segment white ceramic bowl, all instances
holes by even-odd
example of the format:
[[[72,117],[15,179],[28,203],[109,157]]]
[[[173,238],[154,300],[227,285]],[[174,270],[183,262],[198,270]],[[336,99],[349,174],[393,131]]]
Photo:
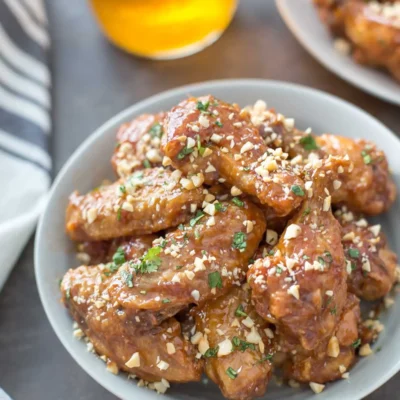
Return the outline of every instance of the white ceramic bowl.
[[[123,400],[160,400],[156,393],[144,388],[139,388],[123,374],[115,376],[106,371],[105,364],[87,350],[84,342],[73,339],[71,318],[60,302],[58,282],[68,268],[76,264],[72,244],[65,234],[64,219],[68,196],[75,189],[85,192],[96,186],[106,177],[113,177],[109,160],[114,147],[115,133],[119,125],[141,114],[167,110],[189,95],[212,94],[229,102],[237,102],[242,106],[253,103],[258,99],[263,99],[285,115],[294,117],[299,128],[304,129],[311,126],[316,133],[331,132],[355,138],[361,137],[375,141],[386,152],[398,187],[400,183],[400,142],[387,128],[374,118],[353,105],[330,95],[306,87],[280,82],[257,80],[225,80],[191,85],[165,92],[138,103],[119,114],[103,125],[86,140],[71,157],[59,174],[52,188],[49,201],[39,223],[35,246],[35,269],[37,283],[42,303],[51,324],[62,343],[82,368],[103,386]],[[358,362],[351,372],[349,380],[342,380],[328,385],[324,392],[317,396],[319,400],[331,399],[354,400],[360,399],[381,385],[400,369],[400,306],[396,303],[382,318],[386,328],[374,348],[382,347],[381,351]],[[193,384],[174,385],[164,398],[200,400],[223,399],[218,389],[212,384],[197,383]],[[392,245],[400,254],[399,200],[389,213],[378,218]],[[281,399],[304,400],[313,395],[309,389],[292,389],[288,387],[278,387],[271,384],[266,395],[266,399]]]
[[[320,20],[311,0],[276,0],[279,11],[283,19],[290,30],[307,51],[328,69],[350,83],[367,92],[390,102],[400,105],[400,84],[388,73],[358,64],[349,55],[344,55],[335,50],[333,44],[334,39]]]

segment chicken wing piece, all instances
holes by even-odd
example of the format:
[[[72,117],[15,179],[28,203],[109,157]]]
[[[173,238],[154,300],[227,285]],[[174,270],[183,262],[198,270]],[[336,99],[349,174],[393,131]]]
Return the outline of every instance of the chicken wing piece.
[[[337,36],[345,36],[345,21],[344,4],[350,0],[314,0],[314,3],[318,11],[320,18],[324,24],[326,24],[332,33]]]
[[[391,3],[387,2],[380,4],[374,1],[367,3],[360,1],[353,1],[344,5],[344,14],[345,32],[353,47],[353,57],[357,62],[375,67],[384,68],[388,70],[396,79],[400,81],[400,45],[399,41],[400,29],[400,6],[399,2],[395,2]]]
[[[159,237],[155,235],[142,235],[144,236],[132,237],[124,237],[106,241],[88,242],[79,243],[77,247],[78,249],[77,257],[84,265],[95,265],[112,262],[114,257],[118,257],[119,254],[123,255],[124,259],[128,261],[136,257],[140,257],[152,246],[152,242]]]
[[[358,326],[360,319],[360,310],[358,297],[348,293],[346,303],[338,325],[333,336],[326,340],[316,349],[310,352],[306,352],[302,349],[290,356],[284,367],[285,376],[289,379],[294,379],[300,382],[307,382],[324,383],[342,378],[345,373],[349,370],[355,361],[355,349],[358,344]]]
[[[319,344],[333,333],[343,308],[347,292],[346,281],[345,260],[342,246],[340,225],[333,217],[330,206],[332,181],[342,174],[338,171],[348,169],[350,163],[342,159],[332,157],[322,161],[317,162],[310,178],[306,183],[307,193],[301,191],[304,201],[301,208],[290,222],[273,250],[274,254],[269,257],[256,260],[248,272],[248,281],[253,290],[252,295],[257,312],[263,317],[276,325],[282,335],[296,346],[299,344],[307,350],[315,349]]]
[[[251,303],[251,298],[248,285],[246,284],[241,287],[234,288],[225,295],[213,301],[209,301],[203,306],[192,310],[196,321],[196,333],[191,337],[192,342],[198,345],[199,351],[205,359],[205,372],[220,388],[225,398],[233,400],[248,400],[264,395],[271,373],[271,361],[274,351],[272,339],[268,338],[266,332],[272,337],[272,332],[268,327],[268,323],[257,315]]]
[[[191,304],[199,304],[223,294],[234,285],[240,285],[245,278],[249,260],[256,250],[265,230],[265,224],[262,212],[252,203],[244,201],[242,207],[229,202],[206,203],[203,211],[199,211],[190,222],[184,225],[153,242],[153,247],[143,256],[121,264],[114,271],[107,288],[108,294],[113,303],[118,304],[131,319],[137,318],[142,326],[154,326]]]
[[[249,113],[241,109],[236,105],[227,104],[211,96],[206,96],[198,98],[191,98],[182,102],[168,113],[164,122],[165,134],[162,145],[164,153],[168,157],[167,162],[187,174],[203,174],[206,184],[214,184],[217,178],[227,186],[232,187],[231,194],[236,195],[242,192],[257,198],[260,203],[274,209],[277,215],[287,215],[301,204],[301,199],[292,190],[293,186],[303,188],[303,182],[299,177],[300,171],[294,170],[286,160],[287,156],[281,149],[272,150],[267,148],[257,130],[250,121]]]
[[[118,237],[133,235],[147,234],[163,230],[170,227],[176,226],[188,219],[190,212],[190,204],[199,205],[203,200],[203,189],[192,185],[190,190],[184,188],[180,181],[180,171],[173,172],[159,168],[137,171],[130,176],[122,179],[108,186],[104,186],[85,195],[80,195],[76,192],[71,195],[66,215],[66,229],[71,239],[78,241],[95,241],[111,239]]]
[[[163,129],[162,125],[165,114],[160,113],[155,115],[147,114],[141,115],[129,123],[123,124],[119,129],[116,136],[117,142],[111,161],[113,167],[118,176],[123,177],[129,177],[134,171],[146,168],[157,167],[161,166],[162,160],[162,155],[160,149],[161,138],[163,134]]]
[[[344,207],[335,212],[336,217],[342,226],[342,243],[346,258],[346,267],[348,275],[347,283],[349,291],[366,300],[376,300],[383,297],[388,294],[396,280],[397,255],[389,248],[385,235],[381,230],[381,225],[371,225],[363,218],[359,218]]]
[[[180,324],[173,318],[168,319],[158,326],[148,330],[144,329],[136,320],[130,318],[120,305],[115,303],[108,293],[108,288],[111,278],[105,267],[101,266],[83,266],[68,271],[62,280],[61,289],[64,303],[83,332],[89,338],[98,354],[106,357],[120,369],[128,372],[148,381],[159,381],[163,379],[173,382],[180,382],[199,381],[202,371],[202,361],[195,358],[196,352],[194,346],[182,336]]]
[[[337,156],[343,156],[347,155],[352,163],[353,167],[347,174],[342,175],[341,179],[335,184],[339,187],[332,194],[332,202],[335,204],[345,204],[352,210],[370,215],[377,215],[388,210],[395,200],[396,194],[396,187],[390,174],[387,160],[384,153],[376,147],[373,143],[362,139],[354,140],[340,136],[324,134],[315,138],[318,146],[327,154]]]
[[[332,195],[332,204],[344,204],[355,211],[371,215],[376,215],[388,210],[393,203],[396,195],[396,188],[390,174],[385,154],[372,143],[365,140],[356,140],[340,136],[328,134],[317,136],[307,130],[303,132],[295,128],[293,119],[288,118],[268,108],[264,102],[260,101],[253,106],[247,108],[251,115],[251,119],[258,128],[261,136],[270,147],[279,146],[289,154],[290,162],[294,165],[311,162],[318,158],[325,158],[330,155],[337,156],[348,156],[354,167],[335,184],[339,187]]]

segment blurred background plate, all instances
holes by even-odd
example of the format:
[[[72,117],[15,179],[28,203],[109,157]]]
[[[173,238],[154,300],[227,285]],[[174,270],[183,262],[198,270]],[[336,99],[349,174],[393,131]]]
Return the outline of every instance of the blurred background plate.
[[[85,141],[69,159],[59,174],[53,186],[47,207],[41,218],[37,231],[35,247],[35,274],[41,300],[51,325],[62,343],[79,365],[100,384],[120,398],[126,400],[160,400],[159,395],[145,388],[139,388],[123,374],[116,376],[107,371],[104,363],[87,350],[84,342],[73,338],[72,319],[60,301],[59,280],[68,269],[76,265],[73,245],[65,233],[65,211],[69,194],[75,190],[85,192],[96,186],[105,178],[113,175],[109,160],[114,147],[116,131],[119,125],[143,113],[152,113],[162,110],[167,110],[189,95],[212,94],[228,102],[236,102],[243,106],[254,103],[257,99],[263,99],[284,114],[295,118],[297,126],[302,130],[312,126],[314,133],[331,132],[354,138],[361,137],[377,142],[386,153],[397,187],[400,188],[400,141],[380,122],[357,107],[336,97],[302,86],[275,81],[259,80],[223,80],[186,86],[159,94],[136,104],[109,120]],[[382,349],[367,358],[361,359],[351,371],[349,380],[341,380],[327,386],[324,392],[318,395],[318,400],[358,400],[367,395],[384,383],[400,369],[400,307],[398,301],[389,311],[382,314],[380,320],[386,326],[374,347]],[[210,383],[206,385],[201,383],[174,385],[163,399],[198,400],[220,400],[224,399],[216,386]],[[377,218],[387,235],[393,250],[400,254],[400,227],[398,223],[400,212],[400,203],[398,199],[389,212]],[[296,400],[309,399],[313,394],[309,388],[293,389],[287,386],[279,387],[271,383],[265,398],[269,400],[285,399]]]
[[[277,7],[284,21],[293,34],[309,53],[328,69],[350,83],[367,92],[395,104],[400,105],[400,84],[387,73],[376,70],[367,66],[357,64],[350,56],[342,54],[333,47],[334,39],[320,20],[311,0],[276,0]]]

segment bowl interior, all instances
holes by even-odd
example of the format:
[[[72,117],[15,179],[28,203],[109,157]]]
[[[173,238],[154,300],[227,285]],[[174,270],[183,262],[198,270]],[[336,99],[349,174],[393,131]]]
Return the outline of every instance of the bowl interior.
[[[83,193],[98,185],[104,179],[113,177],[109,160],[113,150],[116,130],[120,124],[144,112],[150,113],[168,109],[189,95],[212,94],[229,102],[237,102],[242,106],[253,103],[258,99],[263,99],[282,113],[295,118],[298,127],[304,129],[311,127],[315,133],[331,132],[354,138],[361,137],[375,141],[386,153],[398,188],[400,183],[400,141],[378,121],[354,106],[339,99],[315,90],[287,83],[256,80],[232,80],[211,82],[183,87],[157,95],[135,105],[119,114],[101,127],[82,144],[65,165],[54,183],[47,207],[40,220],[35,245],[35,270],[40,296],[47,315],[60,340],[82,368],[107,389],[122,399],[148,400],[159,399],[157,394],[147,389],[139,388],[123,374],[115,376],[106,371],[105,364],[86,350],[85,343],[72,337],[72,320],[60,302],[58,281],[69,268],[77,265],[72,245],[65,234],[64,223],[65,210],[69,194],[76,189]],[[361,359],[352,370],[348,381],[343,380],[329,385],[318,399],[337,399],[339,395],[344,399],[360,399],[381,385],[399,369],[400,362],[400,307],[398,302],[382,316],[381,320],[386,326],[375,347],[383,350],[365,359]],[[214,384],[201,382],[196,384],[174,385],[164,398],[171,399],[194,399],[198,400],[223,399]],[[388,236],[391,246],[400,254],[400,227],[397,223],[400,213],[400,204],[398,199],[390,212],[377,218]],[[293,389],[286,387],[279,387],[271,383],[266,398],[271,400],[284,398],[300,400],[308,398],[312,393],[307,389]]]
[[[339,53],[333,46],[334,40],[327,28],[320,20],[311,0],[296,1],[290,0],[276,0],[279,11],[281,15],[288,27],[299,41],[307,50],[312,55],[323,65],[337,75],[363,90],[388,101],[396,104],[400,104],[400,84],[387,72],[380,71],[376,69],[356,63],[351,56]]]

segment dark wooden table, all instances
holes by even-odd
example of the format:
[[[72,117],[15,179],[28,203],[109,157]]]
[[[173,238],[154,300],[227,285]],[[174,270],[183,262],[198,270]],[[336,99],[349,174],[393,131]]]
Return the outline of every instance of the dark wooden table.
[[[170,88],[194,82],[214,79],[251,77],[273,79],[295,82],[314,87],[334,94],[359,106],[377,117],[395,132],[400,132],[400,109],[371,96],[351,86],[322,67],[301,47],[287,29],[279,16],[272,0],[242,0],[235,19],[227,31],[217,43],[199,54],[184,59],[168,62],[154,62],[135,58],[116,49],[107,42],[99,32],[85,1],[79,0],[48,0],[53,48],[51,58],[53,74],[53,112],[54,130],[52,148],[56,174],[71,154],[94,129],[122,109],[148,96]],[[93,380],[79,367],[62,346],[51,329],[39,300],[33,272],[33,238],[21,256],[0,296],[0,385],[16,400],[110,400],[115,398]],[[380,400],[399,399],[400,381],[399,374],[370,396],[368,400]]]

